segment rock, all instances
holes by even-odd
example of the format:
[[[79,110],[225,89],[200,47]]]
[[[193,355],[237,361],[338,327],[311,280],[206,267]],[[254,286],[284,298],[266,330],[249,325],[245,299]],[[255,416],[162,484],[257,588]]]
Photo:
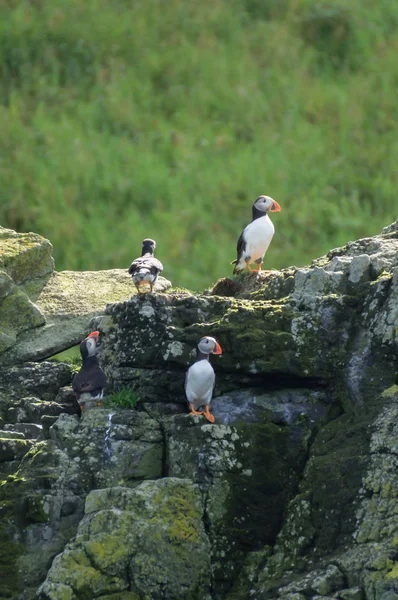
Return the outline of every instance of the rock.
[[[60,387],[70,383],[71,379],[71,375],[70,366],[66,363],[46,361],[39,363],[26,363],[22,366],[16,366],[0,369],[0,395],[8,396],[14,398],[19,398],[30,395],[34,395],[44,400],[50,401],[55,399]]]
[[[57,416],[63,413],[75,414],[75,409],[69,405],[62,405],[55,402],[46,402],[34,397],[26,397],[28,398],[23,398],[19,401],[15,401],[12,406],[7,409],[6,416],[7,420],[11,423],[33,423],[39,425],[43,416],[48,415]]]
[[[57,421],[58,417],[58,416],[49,415],[45,414],[46,415],[42,415],[41,420],[43,428],[43,436],[46,440],[51,438],[50,431],[50,427]]]
[[[312,584],[312,589],[318,594],[324,596],[332,593],[344,587],[344,577],[340,570],[334,565],[328,565],[326,572],[314,577]]]
[[[17,433],[24,438],[31,439],[38,439],[42,437],[43,433],[43,429],[41,424],[31,423],[15,423],[11,424],[5,425],[5,429],[11,433]]]
[[[26,436],[22,433],[17,431],[11,430],[6,430],[8,429],[4,430],[0,430],[0,439],[26,439]]]
[[[364,594],[363,590],[359,587],[354,587],[352,588],[344,589],[335,594],[334,597],[335,597],[341,600],[364,600]]]
[[[69,457],[80,464],[81,471],[89,473],[95,487],[101,487],[119,485],[135,485],[138,480],[162,477],[163,471],[163,436],[158,422],[144,413],[129,410],[117,409],[110,411],[103,409],[97,409],[86,412],[80,422],[77,418],[63,414],[52,426],[50,430],[51,437],[63,451],[67,452]]]
[[[31,364],[1,370],[0,406],[2,429],[29,433],[33,422],[42,423],[45,442],[30,440],[31,447],[23,457],[21,447],[28,440],[6,438],[0,492],[0,596],[14,600],[61,599],[153,600],[171,598],[233,600],[353,600],[393,598],[398,588],[397,538],[398,452],[398,388],[395,384],[398,354],[398,221],[378,236],[351,242],[303,268],[239,276],[233,286],[225,279],[202,295],[178,292],[121,298],[91,319],[90,326],[101,329],[100,357],[112,390],[132,389],[138,400],[136,409],[100,408],[74,416],[69,367]],[[204,333],[216,336],[225,353],[211,359],[218,377],[212,407],[217,422],[210,424],[201,416],[188,415],[184,393],[184,373],[194,357],[197,341]],[[41,310],[48,324],[28,331],[42,331],[70,300],[68,293],[43,303],[44,291],[29,280],[16,286]],[[17,284],[8,276],[0,279],[0,288],[7,299]],[[67,329],[85,308],[78,304],[65,315]],[[52,274],[51,286],[62,283]]]
[[[76,398],[76,397],[71,386],[63,386],[65,387],[60,387],[56,396],[55,401],[61,404],[69,404],[75,406]]]
[[[0,313],[1,325],[5,328],[6,335],[0,339],[0,353],[8,349],[10,346],[15,344],[18,335],[24,331],[39,327],[45,323],[45,317],[41,312],[30,300],[24,293],[14,286],[14,288],[1,303],[0,308]]]
[[[18,598],[23,591],[26,598],[34,598],[36,588],[44,579],[52,558],[64,548],[66,542],[75,534],[78,523],[82,517],[85,496],[88,490],[88,483],[80,473],[78,464],[73,462],[50,442],[35,443],[21,440],[14,440],[20,444],[30,445],[30,449],[25,455],[16,473],[5,478],[0,487],[0,505],[2,509],[0,515],[1,550],[7,548],[6,554],[0,552],[1,562],[0,597]]]
[[[247,551],[257,549],[263,544],[273,544],[279,529],[283,513],[295,487],[305,459],[310,430],[298,424],[292,427],[281,427],[270,422],[268,416],[250,427],[243,421],[236,428],[228,425],[212,425],[204,421],[202,417],[185,415],[172,417],[167,433],[167,453],[168,475],[172,477],[187,478],[199,484],[205,499],[206,517],[212,548],[212,559],[215,581],[218,590],[225,593],[232,584],[234,571],[239,569]]]
[[[328,565],[325,571],[313,571],[303,577],[297,578],[285,587],[279,588],[278,592],[281,598],[285,598],[293,594],[304,594],[305,597],[311,596],[318,599],[330,597],[331,594],[344,587],[344,576],[335,565]]]
[[[16,285],[19,285],[35,279],[39,279],[44,277],[52,272],[54,267],[54,262],[52,256],[52,246],[48,240],[34,233],[17,233],[12,230],[0,227],[0,269],[6,272],[12,279]]]
[[[230,425],[242,420],[246,423],[254,423],[264,421],[287,425],[291,425],[306,419],[313,423],[325,417],[330,407],[331,401],[322,390],[300,389],[291,389],[275,390],[266,394],[259,388],[253,388],[233,392],[214,398],[211,405],[211,411],[215,417],[217,423]]]
[[[35,300],[36,306],[45,317],[46,325],[38,330],[35,330],[35,334],[27,333],[18,337],[18,343],[2,357],[4,364],[10,364],[33,360],[41,360],[78,344],[91,330],[90,323],[94,316],[103,314],[107,303],[121,301],[135,295],[136,291],[126,270],[122,269],[114,269],[105,271],[83,272],[64,271],[59,273],[55,272]],[[159,276],[155,286],[155,291],[162,291],[171,287],[170,282]]]
[[[6,437],[0,435],[0,462],[12,461],[17,460],[21,460],[29,450],[32,445],[31,441],[23,439],[19,439],[15,437],[9,439]]]
[[[8,229],[0,228],[0,321],[1,325],[0,334],[0,355],[15,344],[18,336],[21,332],[42,326],[45,322],[45,318],[40,309],[33,304],[24,287],[30,285],[38,289],[42,288],[53,270],[54,264],[52,257],[52,247],[49,241],[34,233],[20,234]]]
[[[91,320],[104,312],[107,303],[125,300],[136,294],[136,290],[126,269],[90,272],[54,272],[54,262],[52,256],[52,247],[49,241],[34,233],[21,234],[0,227],[0,321],[2,325],[0,332],[0,360],[4,365],[41,360],[78,344],[89,333]],[[156,292],[164,291],[171,287],[171,282],[160,276],[155,285]]]
[[[217,394],[263,382],[274,385],[282,380],[316,381],[325,384],[333,380],[344,381],[348,400],[359,406],[381,392],[390,382],[391,372],[398,357],[397,331],[398,313],[398,234],[394,232],[350,243],[317,260],[309,267],[268,274],[266,278],[249,275],[249,282],[255,277],[256,285],[254,291],[239,292],[239,297],[197,296],[181,293],[135,297],[127,302],[109,305],[99,326],[102,332],[101,356],[111,387],[131,386],[138,390],[143,402],[157,402],[157,389],[161,388],[163,401],[184,402],[183,384],[186,369],[194,359],[197,342],[204,332],[217,338],[224,350],[224,354],[213,361],[217,372]]]
[[[190,481],[171,478],[145,482],[132,489],[118,487],[92,491],[87,498],[84,518],[80,524],[76,539],[67,546],[63,553],[56,557],[45,581],[38,591],[38,600],[53,600],[60,597],[60,589],[66,598],[77,600],[87,598],[87,591],[96,597],[111,594],[131,592],[138,598],[173,598],[210,600],[210,573],[209,544],[202,521],[203,507],[200,493]]]

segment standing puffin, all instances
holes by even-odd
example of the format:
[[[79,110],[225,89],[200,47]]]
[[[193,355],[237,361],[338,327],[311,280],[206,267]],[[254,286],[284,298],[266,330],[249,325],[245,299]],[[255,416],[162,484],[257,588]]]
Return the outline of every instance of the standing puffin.
[[[239,237],[237,244],[237,259],[230,264],[235,264],[233,272],[235,274],[243,270],[246,266],[250,272],[260,272],[264,256],[270,244],[274,234],[274,228],[273,224],[268,216],[267,212],[276,212],[281,210],[279,204],[274,200],[268,196],[261,195],[255,201],[252,208],[252,221],[248,224]],[[257,269],[251,269],[250,264],[254,262],[257,263]]]
[[[128,272],[132,277],[132,279],[139,293],[141,293],[141,286],[149,285],[151,293],[158,276],[163,270],[163,266],[161,262],[154,257],[154,251],[156,247],[156,242],[151,239],[144,239],[142,243],[142,252],[141,257],[136,258],[130,265]]]
[[[192,415],[203,414],[212,423],[214,423],[214,416],[209,412],[209,408],[215,384],[215,374],[212,366],[209,361],[209,354],[222,354],[222,348],[213,337],[205,336],[198,342],[196,360],[189,368],[186,374],[185,383],[185,393]],[[197,409],[204,405],[206,410],[200,413]]]
[[[75,393],[76,398],[83,414],[85,403],[92,400],[97,400],[97,405],[101,407],[106,381],[106,377],[104,372],[100,366],[96,355],[99,332],[94,331],[80,343],[80,349],[82,360],[82,366],[79,372],[75,376],[72,381],[72,388]]]

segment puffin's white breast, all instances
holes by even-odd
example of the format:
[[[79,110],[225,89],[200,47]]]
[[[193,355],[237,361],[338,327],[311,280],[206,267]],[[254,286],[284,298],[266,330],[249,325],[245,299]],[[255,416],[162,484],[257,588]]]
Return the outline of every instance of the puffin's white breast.
[[[274,234],[274,226],[268,215],[254,220],[245,228],[243,235],[246,245],[243,258],[250,257],[252,262],[264,256],[270,244]]]
[[[201,360],[196,362],[188,369],[187,373],[185,390],[188,401],[197,405],[198,407],[202,403],[210,404],[215,381],[215,374],[213,368],[208,360]]]

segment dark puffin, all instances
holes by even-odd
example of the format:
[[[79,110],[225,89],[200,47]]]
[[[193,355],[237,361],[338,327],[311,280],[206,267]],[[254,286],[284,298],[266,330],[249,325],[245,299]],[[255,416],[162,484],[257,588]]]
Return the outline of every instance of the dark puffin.
[[[260,272],[264,256],[272,240],[274,233],[274,226],[267,213],[281,211],[279,204],[274,200],[268,196],[261,195],[255,201],[252,208],[252,221],[248,224],[239,237],[237,244],[237,259],[230,264],[235,264],[233,272],[235,274],[241,271],[246,267],[251,272]],[[251,269],[250,264],[254,262],[257,263],[257,269]]]
[[[136,258],[130,265],[128,272],[132,277],[132,279],[139,293],[141,293],[141,288],[144,286],[149,285],[151,293],[158,276],[163,270],[163,265],[159,260],[154,257],[154,253],[156,246],[156,242],[153,240],[148,238],[143,240],[142,245],[142,252],[141,257]]]
[[[92,400],[97,400],[97,405],[101,406],[106,382],[106,377],[104,372],[100,366],[96,355],[99,332],[94,331],[80,343],[80,349],[82,360],[82,366],[79,372],[75,376],[72,381],[72,388],[83,414],[85,402]]]
[[[214,423],[214,417],[209,411],[209,406],[211,402],[213,391],[215,384],[215,374],[209,359],[209,354],[222,354],[222,348],[213,337],[205,336],[199,342],[197,346],[197,354],[195,362],[189,368],[186,374],[185,383],[185,392],[191,413],[195,415],[202,414],[212,423]],[[197,410],[202,406],[206,407],[204,412]]]

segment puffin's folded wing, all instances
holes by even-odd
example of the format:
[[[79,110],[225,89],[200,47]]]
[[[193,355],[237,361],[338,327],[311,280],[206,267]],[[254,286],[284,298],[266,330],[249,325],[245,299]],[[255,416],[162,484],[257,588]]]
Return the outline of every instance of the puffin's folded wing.
[[[86,373],[79,372],[73,379],[72,384],[73,391],[78,394],[89,392],[104,388],[106,384],[106,378],[105,374],[102,369],[98,366],[97,368],[91,369]]]
[[[163,270],[163,264],[157,259],[153,257],[152,257],[150,258],[149,258],[145,266],[148,266],[153,274],[155,275],[161,273]]]
[[[136,258],[131,264],[128,270],[128,273],[131,275],[141,268],[142,264],[142,262],[141,258]]]
[[[246,244],[246,242],[244,238],[244,232],[243,230],[237,242],[237,254],[239,258],[243,252],[244,252]]]

